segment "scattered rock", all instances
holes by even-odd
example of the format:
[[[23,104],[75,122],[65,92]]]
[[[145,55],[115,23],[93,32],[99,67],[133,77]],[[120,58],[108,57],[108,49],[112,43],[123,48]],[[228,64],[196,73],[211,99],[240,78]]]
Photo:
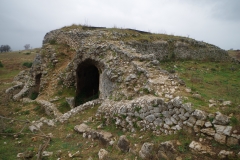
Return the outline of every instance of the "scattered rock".
[[[196,109],[192,114],[194,116],[199,120],[206,120],[207,116],[206,112],[205,112],[201,110]]]
[[[91,128],[87,125],[85,123],[81,123],[83,124],[77,125],[74,127],[74,130],[80,133],[88,132],[91,131]]]
[[[218,155],[218,157],[222,159],[229,158],[230,158],[234,156],[234,152],[232,151],[221,150]]]
[[[191,89],[190,88],[186,88],[185,90],[187,93],[191,93]]]
[[[108,153],[109,152],[104,149],[100,149],[98,153],[99,160],[103,160],[107,158],[108,154]]]
[[[224,106],[231,105],[232,102],[230,101],[223,101],[222,105]]]
[[[203,97],[199,94],[193,94],[192,97],[197,99],[201,99]]]
[[[110,145],[112,146],[115,142],[116,141],[110,141],[109,144]]]
[[[48,157],[53,155],[53,152],[43,151],[42,154],[43,157]]]
[[[176,158],[177,157],[177,153],[178,153],[174,146],[174,144],[175,144],[179,143],[175,141],[167,141],[165,142],[164,142],[160,144],[157,156],[158,156],[158,159],[162,159],[171,160]]]
[[[154,144],[153,143],[149,143],[147,142],[143,144],[140,151],[139,152],[139,156],[143,159],[147,159],[152,158],[151,155],[152,157],[152,153]]]
[[[226,142],[226,136],[218,133],[217,132],[214,136],[215,141],[220,142],[218,143],[225,144]]]
[[[226,135],[230,136],[232,131],[232,126],[228,126],[218,125],[214,125],[215,129],[217,133]]]
[[[225,125],[229,124],[230,120],[229,119],[226,115],[224,115],[219,112],[217,112],[217,114],[214,120],[213,119],[213,124],[224,125]]]
[[[127,139],[125,135],[124,135],[120,136],[120,137],[118,141],[117,145],[121,151],[126,152],[128,152],[130,147],[130,143],[128,139]]]
[[[209,103],[213,104],[217,102],[216,101],[212,99],[211,100],[210,98]]]
[[[194,141],[192,141],[189,146],[190,149],[195,152],[202,154],[207,154],[207,153],[211,155],[215,155],[217,153],[212,152],[211,148],[209,146],[203,145],[201,143]]]
[[[114,136],[109,132],[103,131],[97,131],[92,129],[87,125],[85,123],[81,123],[83,124],[77,125],[74,127],[74,130],[80,133],[83,133],[83,137],[86,138],[98,139],[104,144],[106,144],[112,140],[110,139]]]
[[[212,123],[208,121],[208,122],[205,123],[205,127],[210,128],[208,127],[212,127]]]
[[[215,130],[212,128],[205,128],[200,130],[201,132],[206,134],[210,136],[214,136],[215,134]]]
[[[233,137],[228,137],[227,140],[227,145],[229,146],[234,145],[238,145],[239,144],[239,140]]]
[[[74,97],[66,97],[66,101],[72,109],[73,108],[75,107],[75,101]]]

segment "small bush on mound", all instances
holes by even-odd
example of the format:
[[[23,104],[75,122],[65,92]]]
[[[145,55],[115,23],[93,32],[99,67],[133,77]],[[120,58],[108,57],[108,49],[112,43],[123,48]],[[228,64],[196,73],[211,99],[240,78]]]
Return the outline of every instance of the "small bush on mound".
[[[32,53],[28,52],[26,53],[24,54],[26,55],[30,55]]]
[[[32,64],[32,62],[24,62],[22,65],[28,68],[31,68]]]
[[[56,40],[54,39],[53,39],[48,42],[52,45],[55,45],[56,44]]]
[[[0,68],[3,68],[4,67],[1,61],[0,62]]]

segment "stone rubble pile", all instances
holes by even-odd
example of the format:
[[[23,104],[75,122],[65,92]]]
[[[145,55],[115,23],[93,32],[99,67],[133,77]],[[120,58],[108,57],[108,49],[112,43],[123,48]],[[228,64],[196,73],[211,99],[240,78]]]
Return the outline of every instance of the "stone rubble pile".
[[[108,144],[112,139],[113,135],[111,133],[104,131],[99,131],[92,129],[87,125],[83,123],[84,124],[76,125],[73,129],[79,133],[83,134],[83,137],[86,138],[92,139],[96,139],[100,140],[103,144]]]

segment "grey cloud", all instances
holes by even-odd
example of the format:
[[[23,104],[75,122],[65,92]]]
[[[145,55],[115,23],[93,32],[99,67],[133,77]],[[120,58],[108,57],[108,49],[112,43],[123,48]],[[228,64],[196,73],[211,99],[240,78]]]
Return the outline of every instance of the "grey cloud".
[[[159,33],[164,33],[190,37],[198,40],[202,40],[216,45],[224,49],[235,48],[240,48],[238,38],[240,34],[237,28],[240,28],[239,17],[240,13],[236,6],[240,6],[238,0],[233,0],[229,1],[223,0],[186,0],[182,1],[178,0],[107,0],[68,0],[53,0],[49,1],[37,0],[1,0],[0,3],[0,45],[8,43],[15,49],[23,49],[23,45],[27,43],[33,44],[32,46],[37,47],[41,46],[44,35],[51,30],[74,24],[86,24],[96,26],[112,27],[116,26],[122,28],[131,28]]]

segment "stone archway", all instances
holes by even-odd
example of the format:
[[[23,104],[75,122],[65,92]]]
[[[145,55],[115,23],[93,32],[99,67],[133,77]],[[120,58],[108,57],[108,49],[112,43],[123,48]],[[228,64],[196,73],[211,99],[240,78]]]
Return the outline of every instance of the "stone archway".
[[[77,85],[75,100],[75,105],[77,106],[91,100],[99,98],[99,81],[100,77],[99,70],[97,67],[97,62],[93,60],[89,59],[88,59],[83,62],[79,64],[76,71]]]

